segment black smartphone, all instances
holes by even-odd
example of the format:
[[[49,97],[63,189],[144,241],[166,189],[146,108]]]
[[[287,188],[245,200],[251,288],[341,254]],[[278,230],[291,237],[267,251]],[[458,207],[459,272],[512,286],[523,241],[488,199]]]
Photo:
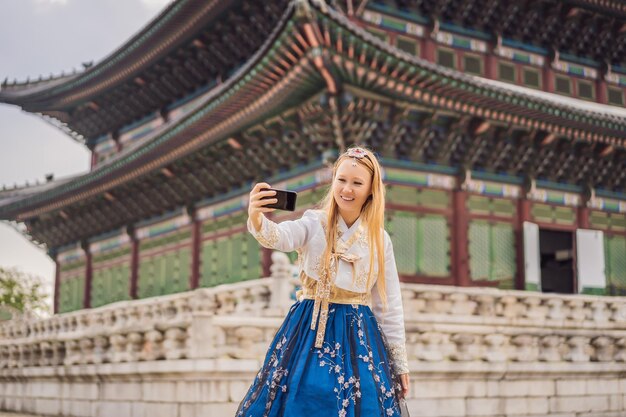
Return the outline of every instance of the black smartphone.
[[[279,201],[265,206],[264,207],[280,209],[281,210],[294,211],[296,205],[297,193],[293,191],[286,190],[270,189],[264,189],[261,191],[271,190],[276,191],[276,195],[274,196],[263,197],[262,199],[270,199],[275,198]]]

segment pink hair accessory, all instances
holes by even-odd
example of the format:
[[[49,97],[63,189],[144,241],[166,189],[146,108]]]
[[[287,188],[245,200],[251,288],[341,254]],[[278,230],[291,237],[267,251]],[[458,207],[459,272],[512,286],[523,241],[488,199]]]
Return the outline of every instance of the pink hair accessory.
[[[357,159],[361,159],[368,155],[367,154],[365,150],[362,148],[356,147],[354,148],[350,148],[346,153],[348,157],[356,158]]]

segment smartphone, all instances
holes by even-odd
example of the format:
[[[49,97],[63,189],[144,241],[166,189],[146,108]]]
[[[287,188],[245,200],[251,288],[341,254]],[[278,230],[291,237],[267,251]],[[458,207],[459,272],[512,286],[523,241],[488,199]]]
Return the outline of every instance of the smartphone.
[[[282,210],[293,211],[295,210],[297,196],[297,192],[287,190],[269,189],[264,189],[261,191],[271,190],[276,191],[276,195],[274,196],[263,197],[262,199],[268,199],[277,198],[278,202],[263,206],[269,208],[274,208]]]

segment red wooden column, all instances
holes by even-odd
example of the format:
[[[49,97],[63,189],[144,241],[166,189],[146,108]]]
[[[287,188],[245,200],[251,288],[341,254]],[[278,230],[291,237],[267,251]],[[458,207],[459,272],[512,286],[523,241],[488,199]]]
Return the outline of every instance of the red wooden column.
[[[93,273],[92,262],[92,255],[88,244],[84,244],[83,249],[86,255],[86,265],[84,295],[83,308],[91,308],[91,303],[90,296],[91,298],[92,277]]]
[[[590,217],[590,210],[587,206],[582,206],[577,208],[577,227],[579,228],[586,229],[590,228],[589,215]]]
[[[435,41],[431,37],[433,31],[426,30],[422,41],[421,56],[422,58],[431,62],[436,62],[436,45]]]
[[[554,93],[555,89],[555,80],[554,71],[552,68],[550,60],[546,59],[544,65],[542,73],[542,83],[544,91]]]
[[[131,241],[131,273],[129,290],[129,294],[131,299],[138,299],[138,282],[139,260],[139,241],[136,236],[134,229],[128,231]]]
[[[53,313],[58,315],[59,309],[60,287],[60,275],[61,267],[60,263],[58,259],[58,255],[54,255],[55,271],[54,293],[53,308]]]
[[[455,190],[453,193],[453,226],[451,234],[452,241],[451,244],[451,251],[452,271],[455,281],[455,285],[460,286],[470,286],[469,265],[468,238],[469,218],[466,205],[467,199],[467,191]]]
[[[192,220],[192,260],[190,280],[190,289],[195,289],[199,287],[200,271],[200,253],[202,236],[201,229],[201,222],[197,218],[195,209],[190,213]]]
[[[496,46],[491,42],[488,47],[488,53],[486,56],[485,73],[485,77],[489,79],[498,79],[497,68],[497,64],[498,60],[495,54],[494,50]]]
[[[608,104],[608,95],[607,84],[604,78],[605,77],[599,76],[596,81],[595,85],[596,91],[596,102],[604,104]]]
[[[515,280],[515,288],[519,290],[525,290],[525,279],[524,244],[524,234],[523,223],[526,221],[530,221],[530,213],[531,203],[524,196],[517,201],[517,220],[515,228],[516,244],[516,260],[517,272]]]

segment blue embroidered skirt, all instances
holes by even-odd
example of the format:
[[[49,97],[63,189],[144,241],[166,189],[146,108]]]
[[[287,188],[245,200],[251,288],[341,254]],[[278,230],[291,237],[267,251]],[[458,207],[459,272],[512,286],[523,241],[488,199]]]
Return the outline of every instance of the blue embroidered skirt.
[[[236,417],[308,417],[312,416],[365,417],[399,417],[398,396],[400,388],[393,373],[381,330],[369,306],[336,304],[330,304],[324,344],[322,348],[314,348],[316,331],[310,329],[314,300],[305,300],[294,303],[271,344],[262,367],[238,409]]]

